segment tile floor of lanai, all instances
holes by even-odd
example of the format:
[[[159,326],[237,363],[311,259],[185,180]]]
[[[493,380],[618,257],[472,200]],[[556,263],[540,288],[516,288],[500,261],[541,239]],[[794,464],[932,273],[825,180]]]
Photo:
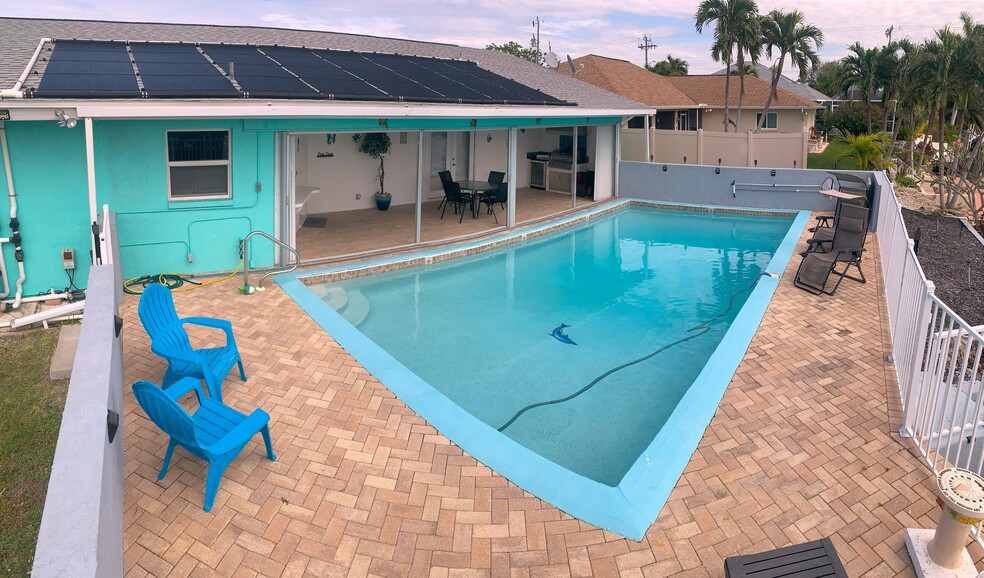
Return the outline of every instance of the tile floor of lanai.
[[[125,388],[125,564],[128,576],[690,576],[723,576],[723,558],[831,536],[850,576],[914,576],[901,536],[904,527],[936,527],[933,478],[898,433],[900,415],[892,369],[885,361],[888,335],[872,236],[864,265],[870,283],[844,282],[835,296],[816,297],[795,289],[791,282],[800,258],[794,257],[743,360],[697,450],[662,511],[640,543],[578,521],[520,489],[464,453],[403,404],[344,351],[276,286],[249,298],[236,294],[233,281],[175,295],[179,314],[231,318],[250,380],[244,384],[233,374],[224,383],[224,400],[245,412],[259,406],[268,412],[277,462],[266,461],[260,440],[252,442],[227,470],[211,513],[202,512],[206,466],[179,448],[164,481],[156,480],[167,441],[136,405],[128,384]],[[128,295],[124,305],[126,323],[124,349],[127,384],[138,379],[160,380],[166,366],[152,353],[136,315],[137,298]],[[974,543],[968,549],[979,566],[984,555]]]

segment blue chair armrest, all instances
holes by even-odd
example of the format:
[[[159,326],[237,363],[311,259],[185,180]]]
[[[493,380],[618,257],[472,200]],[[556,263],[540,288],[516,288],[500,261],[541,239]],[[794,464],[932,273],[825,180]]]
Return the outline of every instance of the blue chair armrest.
[[[201,355],[192,351],[180,351],[163,346],[152,340],[151,347],[152,352],[167,359],[174,359],[180,361],[202,365]]]
[[[224,329],[231,329],[232,325],[230,321],[222,319],[202,317],[190,317],[179,319],[182,324],[187,323],[209,327]]]
[[[224,331],[227,341],[227,345],[237,349],[234,336],[232,332],[232,325],[230,321],[222,319],[199,317],[188,317],[180,320],[180,323],[185,324],[185,323],[220,329]]]
[[[195,391],[198,402],[201,404],[204,397],[204,392],[199,381],[191,377],[185,377],[180,379],[164,391],[167,395],[176,401],[190,391]]]
[[[214,454],[219,455],[225,454],[243,445],[264,427],[269,423],[270,417],[266,412],[261,409],[256,409],[241,422],[214,444],[203,448],[207,451]]]

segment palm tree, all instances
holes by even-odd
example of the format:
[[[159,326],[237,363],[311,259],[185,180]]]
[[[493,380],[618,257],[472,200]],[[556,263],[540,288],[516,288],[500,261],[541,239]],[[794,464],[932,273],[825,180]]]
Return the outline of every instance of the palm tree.
[[[689,64],[685,60],[672,57],[669,53],[666,59],[647,66],[647,69],[655,73],[666,76],[684,76],[688,74]]]
[[[761,47],[756,41],[758,30],[757,3],[753,0],[702,0],[695,15],[695,27],[698,32],[702,32],[704,27],[715,21],[714,36],[715,40],[711,48],[711,54],[715,61],[723,61],[729,71],[737,53],[740,79],[743,88],[744,75],[743,70],[745,51],[751,49],[754,61],[757,56],[756,47]],[[725,79],[725,113],[724,128],[727,133],[730,119],[730,73]],[[739,99],[739,121],[740,117],[741,98],[742,94]]]
[[[840,161],[847,158],[851,158],[856,162],[857,170],[882,170],[892,165],[888,151],[888,144],[890,137],[886,132],[880,132],[873,134],[860,135],[856,136],[849,132],[845,132],[837,135],[832,142],[845,145],[845,149],[834,157],[835,166]]]
[[[911,80],[924,92],[931,111],[930,117],[937,125],[938,158],[942,158],[945,153],[945,136],[946,112],[949,102],[956,101],[961,90],[965,89],[967,80],[965,63],[961,62],[964,52],[961,48],[962,40],[960,35],[945,27],[936,31],[936,38],[924,42],[912,70]],[[951,208],[956,198],[944,198],[942,186],[938,189],[941,210]],[[937,163],[940,178],[942,179],[943,163]]]
[[[867,128],[869,135],[872,130],[870,99],[877,86],[877,65],[879,53],[879,49],[875,48],[866,49],[857,41],[847,49],[852,53],[842,59],[841,75],[841,86],[845,91],[856,85],[863,94],[867,110]]]
[[[808,70],[819,65],[817,51],[823,46],[823,32],[815,26],[805,23],[805,15],[799,11],[785,12],[774,8],[761,22],[765,51],[768,58],[772,58],[774,49],[778,50],[778,58],[774,66],[770,93],[755,132],[759,132],[763,127],[773,100],[777,94],[777,88],[786,58],[790,58],[794,66],[798,68],[800,77],[805,76]]]
[[[761,18],[758,13],[758,6],[753,0],[749,0],[749,5],[743,8],[737,15],[736,38],[736,65],[738,70],[740,86],[736,127],[741,127],[741,116],[745,91],[745,53],[747,52],[753,66],[760,58],[763,46],[763,40],[761,28]]]

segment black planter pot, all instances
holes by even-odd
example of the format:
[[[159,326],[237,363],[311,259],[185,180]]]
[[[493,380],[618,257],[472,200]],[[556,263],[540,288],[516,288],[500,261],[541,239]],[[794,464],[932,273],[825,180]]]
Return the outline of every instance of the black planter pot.
[[[378,210],[383,211],[388,210],[392,200],[391,196],[384,196],[376,195],[375,198],[376,205]]]

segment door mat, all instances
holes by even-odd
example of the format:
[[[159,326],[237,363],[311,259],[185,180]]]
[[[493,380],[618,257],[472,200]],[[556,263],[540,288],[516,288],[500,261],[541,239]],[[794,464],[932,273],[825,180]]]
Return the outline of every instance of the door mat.
[[[327,222],[327,218],[321,217],[314,217],[308,216],[305,220],[302,225],[302,227],[315,228],[324,228]]]

